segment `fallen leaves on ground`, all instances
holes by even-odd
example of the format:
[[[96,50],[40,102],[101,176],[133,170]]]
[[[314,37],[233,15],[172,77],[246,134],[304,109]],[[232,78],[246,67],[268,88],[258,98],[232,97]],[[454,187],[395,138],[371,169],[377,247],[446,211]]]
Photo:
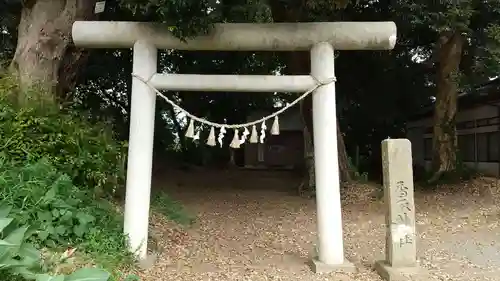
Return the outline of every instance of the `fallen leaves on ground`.
[[[354,263],[358,271],[354,273],[313,274],[307,264],[313,255],[316,239],[316,208],[314,200],[301,198],[292,193],[300,181],[284,172],[237,171],[204,173],[197,170],[196,175],[189,173],[170,175],[165,179],[157,181],[157,185],[184,204],[187,209],[197,214],[197,222],[189,228],[183,228],[157,214],[153,215],[151,221],[151,234],[155,242],[149,247],[159,256],[151,268],[140,272],[141,280],[177,280],[181,281],[210,280],[258,281],[262,280],[313,281],[317,280],[374,281],[382,280],[372,268],[376,260],[384,259],[385,240],[384,205],[380,194],[381,188],[373,183],[351,184],[342,191],[345,257]],[[500,257],[492,257],[485,249],[493,249],[500,240],[498,233],[498,201],[494,193],[499,181],[489,178],[482,178],[456,185],[441,186],[435,191],[427,191],[417,188],[415,193],[417,230],[419,235],[417,255],[423,270],[431,280],[499,280]]]

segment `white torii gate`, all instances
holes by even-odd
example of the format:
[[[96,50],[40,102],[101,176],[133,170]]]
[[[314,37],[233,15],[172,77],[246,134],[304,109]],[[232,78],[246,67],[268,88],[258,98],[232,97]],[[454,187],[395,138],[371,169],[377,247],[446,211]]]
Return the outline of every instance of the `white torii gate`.
[[[78,21],[73,24],[72,36],[76,46],[91,48],[133,48],[133,72],[158,89],[181,91],[193,91],[306,92],[317,84],[317,80],[324,81],[334,78],[334,50],[392,50],[396,42],[396,25],[392,22],[359,22],[283,23],[256,24],[252,23],[236,23],[216,24],[209,34],[183,42],[172,35],[167,26],[162,24],[135,22],[116,22]],[[318,259],[314,261],[313,271],[350,270],[354,268],[344,257],[342,221],[338,164],[335,83],[319,86],[313,93],[314,156],[315,160],[318,235]],[[132,92],[125,211],[124,231],[129,237],[129,246],[139,259],[146,259],[152,170],[152,160],[156,94],[154,90],[137,78],[132,80]],[[260,75],[205,75],[163,74],[157,73],[157,49],[172,49],[198,51],[204,50],[217,51],[310,51],[311,61],[311,75],[282,76]]]

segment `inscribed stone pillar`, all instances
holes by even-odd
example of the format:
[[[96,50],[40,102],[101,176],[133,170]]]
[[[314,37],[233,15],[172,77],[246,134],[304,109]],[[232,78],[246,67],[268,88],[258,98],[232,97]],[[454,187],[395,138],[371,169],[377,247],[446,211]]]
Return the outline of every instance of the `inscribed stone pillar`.
[[[392,281],[397,280],[411,280],[410,276],[417,273],[416,246],[415,216],[414,193],[411,148],[411,144],[409,140],[405,139],[387,139],[382,142],[382,154],[384,197],[386,212],[386,260],[376,262],[376,270],[384,279]]]

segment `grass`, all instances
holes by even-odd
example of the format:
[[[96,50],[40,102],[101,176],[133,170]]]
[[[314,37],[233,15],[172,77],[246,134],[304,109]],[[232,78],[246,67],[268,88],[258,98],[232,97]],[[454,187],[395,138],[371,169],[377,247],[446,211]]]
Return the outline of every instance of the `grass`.
[[[188,226],[192,225],[195,221],[195,217],[189,214],[180,203],[172,198],[165,192],[161,191],[154,194],[151,203],[153,211],[163,215],[168,219],[173,221],[183,226]]]

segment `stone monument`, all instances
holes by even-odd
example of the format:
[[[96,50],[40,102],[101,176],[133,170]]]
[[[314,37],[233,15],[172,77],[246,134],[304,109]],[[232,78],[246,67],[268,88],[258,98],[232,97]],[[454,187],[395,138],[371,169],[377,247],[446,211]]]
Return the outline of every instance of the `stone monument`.
[[[384,261],[377,261],[375,265],[376,270],[383,279],[390,281],[396,281],[413,280],[419,272],[416,256],[416,241],[415,218],[414,191],[413,180],[412,163],[411,142],[407,139],[387,139],[382,142],[382,155],[384,198],[386,210],[386,257]]]

